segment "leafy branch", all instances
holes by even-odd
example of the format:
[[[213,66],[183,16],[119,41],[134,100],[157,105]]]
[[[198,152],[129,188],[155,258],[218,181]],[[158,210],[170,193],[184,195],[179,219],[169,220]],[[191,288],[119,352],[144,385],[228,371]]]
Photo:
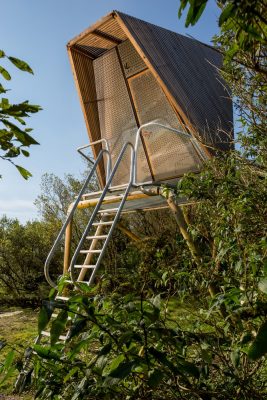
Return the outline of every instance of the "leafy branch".
[[[0,158],[13,164],[17,169],[24,179],[28,179],[31,175],[31,173],[23,167],[15,163],[14,159],[21,155],[28,158],[30,154],[28,148],[32,145],[36,145],[40,144],[29,134],[32,130],[31,128],[27,128],[25,119],[41,110],[41,106],[30,104],[28,100],[22,102],[17,104],[13,104],[9,102],[8,98],[2,97],[0,101]],[[23,71],[33,74],[33,71],[29,65],[24,61],[11,56],[7,56],[3,50],[0,50],[0,58],[9,60],[15,67]],[[11,75],[4,67],[0,65],[0,75],[7,81],[11,81]],[[6,94],[9,89],[5,88],[0,81],[0,94]]]

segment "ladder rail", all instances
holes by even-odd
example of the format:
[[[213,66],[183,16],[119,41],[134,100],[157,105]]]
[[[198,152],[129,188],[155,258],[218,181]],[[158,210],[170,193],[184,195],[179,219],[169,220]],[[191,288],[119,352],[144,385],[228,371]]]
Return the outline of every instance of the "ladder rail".
[[[94,277],[97,269],[102,258],[106,247],[108,243],[115,225],[119,217],[121,211],[130,189],[133,183],[134,176],[135,158],[135,154],[134,147],[131,142],[126,142],[123,146],[108,179],[96,206],[95,207],[78,245],[75,251],[70,264],[69,270],[72,282],[75,284],[75,280],[74,276],[75,266],[76,261],[85,240],[88,235],[88,233],[92,226],[95,220],[95,218],[102,204],[108,190],[112,182],[113,178],[128,147],[130,147],[131,151],[131,158],[130,177],[129,182],[124,195],[117,212],[111,228],[108,234],[108,236],[103,246],[102,251],[99,257],[96,265],[97,265],[90,278],[90,284],[92,281],[92,276]]]
[[[44,267],[44,271],[45,277],[47,281],[52,287],[56,288],[57,286],[55,282],[51,278],[49,269],[51,261],[60,242],[72,218],[85,191],[85,190],[93,176],[100,161],[103,158],[104,154],[107,155],[109,167],[111,162],[111,157],[110,152],[106,149],[102,149],[99,154],[94,164],[83,185],[64,223],[51,249],[47,257]]]
[[[132,145],[131,145],[132,150],[131,155],[131,162],[130,177],[129,182],[124,194],[117,211],[111,227],[108,233],[107,239],[105,241],[101,252],[97,260],[95,268],[92,272],[89,280],[88,285],[92,284],[103,257],[107,246],[112,235],[116,225],[120,217],[121,212],[125,203],[133,183],[134,173],[134,163],[135,157],[136,155]]]

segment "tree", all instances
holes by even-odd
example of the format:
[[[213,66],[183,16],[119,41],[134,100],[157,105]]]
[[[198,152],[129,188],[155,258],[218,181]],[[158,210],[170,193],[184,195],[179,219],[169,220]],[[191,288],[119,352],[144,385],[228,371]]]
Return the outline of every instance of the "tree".
[[[267,0],[240,1],[236,0],[223,0],[218,2],[221,12],[219,19],[220,34],[213,39],[215,47],[223,56],[223,67],[221,73],[232,91],[237,118],[237,126],[239,130],[236,135],[244,155],[243,162],[253,164],[256,173],[263,168],[266,174],[267,160],[266,112],[267,96],[266,86],[267,80],[266,60],[267,56]],[[186,0],[180,0],[179,17],[189,4],[186,20],[186,26],[193,25],[197,23],[207,5],[207,0],[192,1]]]
[[[37,145],[38,143],[29,133],[33,130],[26,127],[25,119],[31,115],[41,110],[40,106],[31,104],[27,101],[16,104],[11,104],[6,96],[0,99],[0,159],[8,161],[14,165],[22,176],[27,180],[31,175],[31,173],[20,165],[15,164],[14,159],[21,155],[28,157],[29,153],[28,148],[32,145]],[[33,74],[32,70],[26,62],[11,56],[7,56],[3,50],[0,50],[0,58],[8,60],[20,70]],[[7,81],[11,81],[11,74],[0,64],[0,75]],[[0,81],[0,94],[6,94],[8,90]]]
[[[174,195],[191,199],[193,204],[185,210],[189,231],[200,252],[199,260],[193,260],[178,234],[178,243],[181,251],[179,259],[172,256],[168,259],[168,249],[160,247],[160,239],[152,249],[143,240],[139,247],[147,255],[142,260],[129,293],[125,295],[122,287],[129,278],[126,273],[121,286],[107,292],[103,291],[103,285],[88,289],[83,293],[69,292],[69,301],[65,303],[52,301],[44,303],[39,320],[39,330],[48,324],[54,306],[59,310],[58,317],[51,322],[50,344],[34,346],[37,353],[37,398],[44,399],[58,398],[153,399],[223,400],[231,398],[237,400],[266,399],[267,309],[267,233],[266,136],[264,114],[266,102],[266,45],[265,26],[266,14],[265,3],[240,1],[222,1],[223,10],[220,19],[221,33],[216,39],[216,48],[224,54],[223,74],[235,96],[235,102],[240,120],[239,140],[241,147],[208,162],[200,174],[183,176]],[[182,1],[180,12],[190,3],[187,24],[196,23],[208,1]],[[152,272],[161,274],[161,285],[153,284]],[[65,343],[58,343],[58,338],[70,331]],[[159,269],[158,260],[163,261],[163,271]],[[170,291],[170,282],[174,282],[175,291]],[[78,314],[76,318],[68,318],[73,312]],[[63,294],[65,289],[63,280],[60,289]]]
[[[28,222],[24,225],[20,224],[18,220],[4,217],[0,219],[0,284],[3,295],[1,299],[1,303],[23,306],[32,305],[36,305],[47,292],[47,287],[44,276],[43,267],[48,253],[51,247],[56,234],[58,227],[51,223],[38,221]],[[63,256],[60,248],[52,263],[51,269],[57,276],[60,272],[60,268],[59,257]]]

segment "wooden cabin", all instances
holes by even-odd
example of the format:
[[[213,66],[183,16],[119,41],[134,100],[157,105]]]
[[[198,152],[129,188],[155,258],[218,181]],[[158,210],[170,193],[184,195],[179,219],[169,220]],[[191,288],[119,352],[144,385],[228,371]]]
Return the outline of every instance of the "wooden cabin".
[[[134,144],[138,127],[153,121],[162,125],[152,125],[142,130],[137,155],[137,182],[164,182],[179,178],[185,173],[199,171],[203,158],[208,157],[216,150],[229,150],[232,146],[232,104],[228,90],[219,73],[222,61],[221,54],[210,46],[168,30],[117,11],[113,11],[76,37],[68,43],[68,50],[89,136],[91,142],[106,138],[111,154],[112,162],[116,161],[123,144],[128,141]],[[130,165],[129,155],[125,155],[113,183],[119,185],[127,182]],[[106,163],[103,162],[98,172],[101,185],[106,181]],[[184,132],[197,139],[198,146],[194,146],[192,142],[181,134]],[[95,159],[102,147],[99,143],[92,148]],[[174,128],[177,132],[171,131],[165,127]]]
[[[92,147],[94,162],[80,192],[69,208],[66,220],[47,258],[45,265],[45,276],[50,285],[56,287],[56,283],[50,278],[49,266],[56,249],[65,234],[64,268],[63,273],[70,273],[70,282],[77,288],[81,282],[92,285],[116,226],[122,229],[120,219],[122,215],[130,212],[154,210],[170,207],[182,234],[195,258],[194,245],[189,236],[186,221],[180,205],[189,204],[188,199],[176,198],[170,190],[167,196],[161,184],[175,184],[184,173],[200,171],[204,160],[221,151],[232,149],[232,103],[228,90],[219,73],[222,61],[221,54],[211,47],[200,42],[119,12],[115,10],[69,42],[68,51],[85,119],[90,143],[78,150],[83,154],[82,149]],[[91,208],[87,225],[72,256],[72,221],[76,209]],[[101,190],[90,192],[89,184],[94,178],[97,171]],[[132,238],[132,234],[123,226],[123,232]],[[59,295],[60,300],[68,299]]]

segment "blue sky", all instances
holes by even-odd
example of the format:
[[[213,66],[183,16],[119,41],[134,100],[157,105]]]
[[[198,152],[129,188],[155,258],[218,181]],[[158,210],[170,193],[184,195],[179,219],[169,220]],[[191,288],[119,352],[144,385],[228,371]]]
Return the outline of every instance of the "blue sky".
[[[41,105],[44,110],[27,120],[29,127],[34,128],[33,135],[41,145],[32,147],[30,159],[21,159],[18,163],[31,171],[34,176],[26,182],[10,164],[0,160],[0,173],[3,177],[0,181],[0,217],[5,214],[9,217],[16,217],[22,222],[34,219],[38,217],[33,201],[40,192],[40,186],[41,176],[46,172],[55,174],[62,177],[67,173],[71,173],[77,176],[83,171],[84,165],[76,151],[76,147],[88,143],[87,134],[67,55],[66,46],[67,42],[110,11],[116,9],[145,20],[183,34],[188,34],[204,42],[209,43],[213,35],[218,32],[217,24],[218,10],[214,1],[209,1],[204,15],[196,27],[185,29],[183,20],[178,20],[177,15],[180,0],[44,0],[10,0],[1,3],[1,19],[0,30],[1,44],[0,49],[4,50],[6,54],[23,59],[28,62],[35,72],[34,76],[19,71],[11,67],[12,80],[4,85],[12,90],[8,96],[14,102],[28,100],[32,103]]]

